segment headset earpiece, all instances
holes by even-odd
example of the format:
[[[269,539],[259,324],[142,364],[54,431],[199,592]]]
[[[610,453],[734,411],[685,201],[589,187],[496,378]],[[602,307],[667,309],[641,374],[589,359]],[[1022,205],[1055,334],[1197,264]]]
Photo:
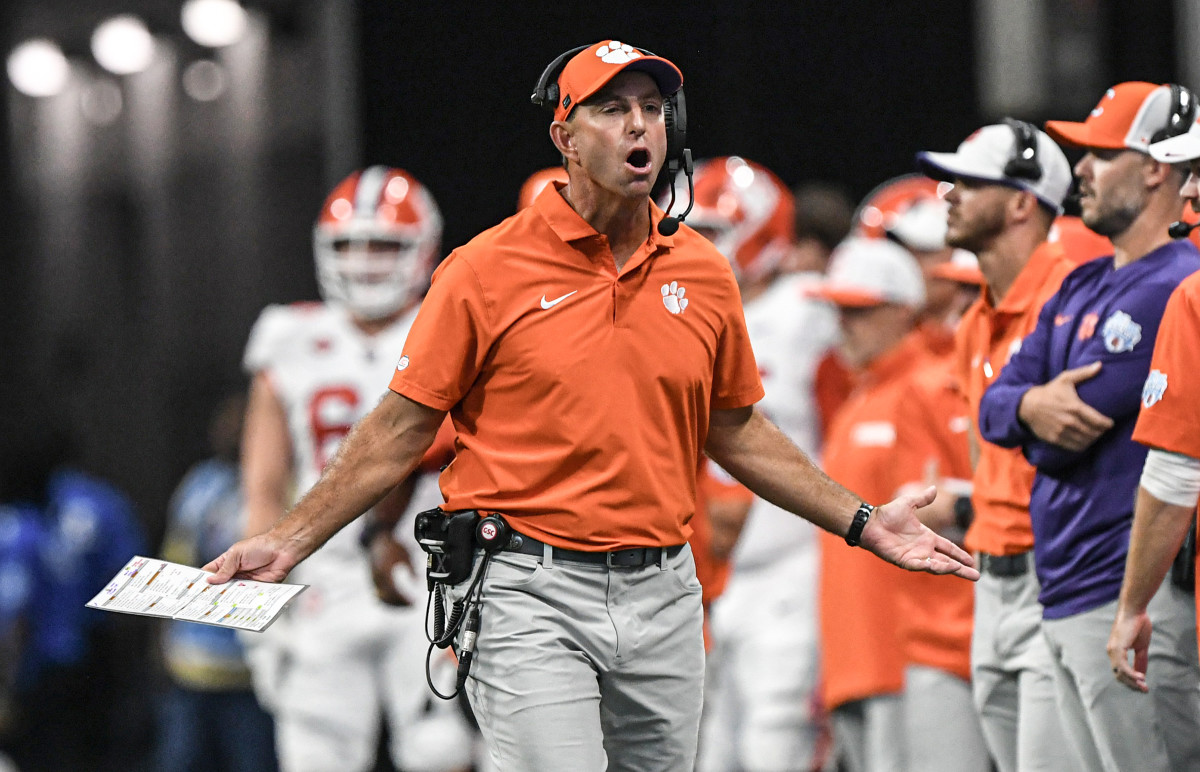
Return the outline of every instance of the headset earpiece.
[[[1004,169],[1005,176],[1012,179],[1022,179],[1034,181],[1041,179],[1043,171],[1037,156],[1038,133],[1036,128],[1026,122],[1006,117],[1003,122],[1012,129],[1014,136],[1014,150]]]
[[[1168,84],[1171,92],[1171,112],[1166,126],[1154,134],[1151,139],[1151,144],[1172,137],[1186,133],[1195,119],[1197,110],[1195,95],[1187,88],[1178,84]]]
[[[557,80],[567,61],[581,51],[585,50],[590,46],[579,46],[563,53],[554,59],[545,69],[537,81],[534,91],[530,98],[533,105],[548,109],[551,113],[556,110],[559,97],[559,91]]]

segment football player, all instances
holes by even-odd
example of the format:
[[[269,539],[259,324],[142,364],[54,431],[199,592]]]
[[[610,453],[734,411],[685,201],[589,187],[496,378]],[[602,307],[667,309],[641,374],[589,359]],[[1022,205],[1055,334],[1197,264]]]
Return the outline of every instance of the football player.
[[[375,166],[353,173],[334,188],[321,209],[313,233],[317,275],[324,302],[269,306],[262,312],[251,333],[243,361],[252,378],[242,459],[250,534],[265,531],[317,480],[356,421],[373,408],[385,390],[439,253],[442,223],[438,208],[426,187],[402,169]],[[427,647],[424,624],[423,582],[416,582],[406,556],[420,554],[411,533],[412,514],[440,503],[435,476],[424,474],[375,508],[406,507],[407,516],[395,530],[406,548],[390,551],[401,560],[392,574],[401,580],[387,594],[396,605],[386,605],[377,598],[365,544],[390,533],[365,533],[362,517],[297,567],[290,580],[310,586],[250,653],[256,684],[276,716],[278,756],[283,770],[367,770],[374,766],[382,715],[388,719],[393,763],[406,770],[454,770],[470,766],[472,741],[465,720],[454,704],[431,701],[423,672]]]

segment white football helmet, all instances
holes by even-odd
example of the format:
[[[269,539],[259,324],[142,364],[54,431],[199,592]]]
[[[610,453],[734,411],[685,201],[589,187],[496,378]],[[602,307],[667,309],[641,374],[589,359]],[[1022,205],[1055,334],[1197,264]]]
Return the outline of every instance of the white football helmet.
[[[714,158],[697,163],[694,174],[695,206],[686,219],[687,224],[710,239],[730,262],[739,281],[754,281],[775,271],[794,240],[794,201],[792,193],[777,177],[763,166],[736,156]],[[687,183],[681,171],[676,182],[676,201],[687,200]]]
[[[322,295],[327,301],[342,303],[358,318],[379,319],[396,312],[418,298],[426,288],[440,248],[442,219],[436,204],[428,190],[405,170],[381,166],[373,166],[353,173],[336,186],[324,203],[314,228],[314,249],[318,280]]]

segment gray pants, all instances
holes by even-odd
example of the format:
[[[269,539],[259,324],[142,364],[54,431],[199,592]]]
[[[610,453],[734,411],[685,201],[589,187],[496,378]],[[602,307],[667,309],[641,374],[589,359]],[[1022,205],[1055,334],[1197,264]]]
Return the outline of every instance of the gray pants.
[[[908,770],[916,772],[989,772],[991,764],[977,716],[972,703],[971,685],[956,675],[937,668],[911,664],[905,670],[904,709]]]
[[[1163,730],[1172,772],[1200,772],[1200,653],[1197,649],[1195,596],[1176,587],[1168,579],[1156,594],[1147,608],[1153,624],[1147,680],[1158,718]]]
[[[842,705],[831,711],[831,725],[834,737],[836,763],[849,772],[904,772],[907,768],[905,741],[903,700],[901,694],[889,694],[867,698]]]
[[[1032,553],[1027,553],[1028,569],[1023,575],[1012,577],[999,577],[985,573],[976,584],[972,649],[972,691],[987,746],[999,772],[1068,772],[1082,769],[1068,745],[1058,708],[1053,659],[1042,631],[1042,608],[1037,599],[1040,589],[1032,564]]]
[[[701,591],[688,547],[664,564],[634,569],[613,568],[556,561],[543,564],[537,557],[501,552],[493,560],[484,582],[480,633],[467,691],[495,767],[526,772],[656,772],[691,772],[695,762],[704,680]]]
[[[1135,769],[1144,772],[1194,769],[1200,757],[1195,750],[1200,719],[1200,706],[1197,702],[1198,672],[1193,613],[1188,614],[1185,605],[1193,603],[1191,597],[1174,589],[1167,580],[1155,596],[1149,610],[1154,627],[1148,669],[1149,695],[1132,690],[1115,681],[1105,649],[1116,610],[1116,600],[1093,610],[1062,619],[1044,621],[1043,629],[1055,659],[1059,701],[1067,732],[1087,769],[1119,771]],[[1190,652],[1181,651],[1190,637]],[[1181,628],[1190,621],[1191,631]]]

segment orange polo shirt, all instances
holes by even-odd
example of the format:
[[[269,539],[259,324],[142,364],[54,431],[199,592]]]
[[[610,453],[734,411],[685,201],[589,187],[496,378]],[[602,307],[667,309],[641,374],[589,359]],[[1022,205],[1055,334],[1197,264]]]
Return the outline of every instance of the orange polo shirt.
[[[1143,390],[1142,405],[1133,435],[1135,441],[1159,449],[1200,459],[1200,272],[1183,280],[1170,297],[1159,327],[1147,381]],[[1200,636],[1200,592],[1197,596],[1197,631]],[[1200,573],[1200,555],[1196,566]]]
[[[659,235],[655,227],[663,212],[649,202],[652,223],[647,239],[618,272],[608,242],[571,208],[556,185],[547,187],[531,206],[458,248],[440,265],[412,327],[390,385],[394,391],[427,406],[449,411],[456,431],[455,459],[439,478],[447,510],[478,509],[504,512],[515,530],[559,547],[595,551],[686,542],[696,497],[696,476],[712,410],[745,407],[764,396],[742,314],[738,288],[728,261],[704,238],[685,226],[671,238]]]
[[[860,547],[849,547],[841,537],[822,531],[819,591],[822,697],[830,710],[848,702],[902,691],[905,657],[898,616],[898,589],[907,572],[883,561]],[[832,418],[824,450],[824,467],[828,475],[870,503],[879,505],[892,499],[898,487],[909,478],[896,467],[900,429],[896,422],[911,387],[905,375],[927,358],[920,337],[912,335],[875,361],[856,379],[856,388]]]
[[[1045,242],[1034,251],[999,305],[993,305],[985,284],[979,299],[967,309],[958,327],[955,352],[958,380],[968,401],[973,433],[979,452],[975,470],[973,495],[974,519],[965,540],[968,549],[995,555],[1017,554],[1033,548],[1033,537],[1028,508],[1035,470],[1024,458],[1019,448],[1003,448],[982,440],[977,434],[977,417],[982,396],[1023,340],[1036,326],[1039,313],[1046,300],[1056,292],[1062,280],[1078,263],[1066,257],[1061,244]]]
[[[896,418],[898,439],[894,458],[895,476],[902,481],[921,484],[936,482],[945,486],[947,481],[969,481],[972,476],[967,435],[969,424],[966,402],[957,386],[952,351],[932,356],[907,374],[907,392]],[[974,587],[972,583],[957,578],[919,573],[906,573],[899,587],[900,634],[908,662],[941,669],[965,680],[970,680],[970,647],[973,624]]]

